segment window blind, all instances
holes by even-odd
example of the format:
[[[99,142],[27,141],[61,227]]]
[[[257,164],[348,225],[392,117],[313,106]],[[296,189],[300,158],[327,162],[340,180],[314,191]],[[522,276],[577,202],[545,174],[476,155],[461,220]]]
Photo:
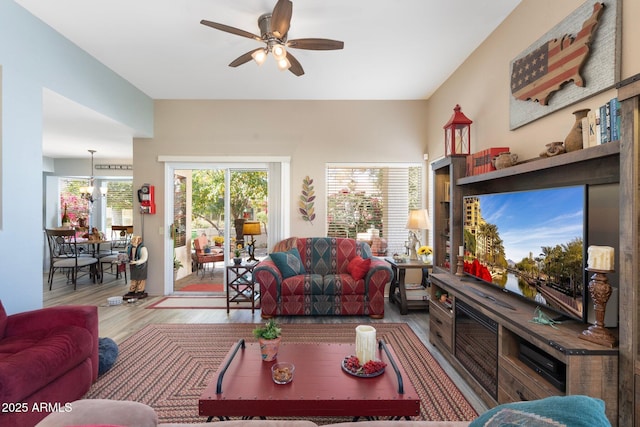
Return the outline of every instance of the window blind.
[[[327,236],[356,238],[358,233],[364,233],[371,229],[377,229],[380,236],[387,241],[388,253],[398,252],[403,253],[409,230],[405,228],[409,210],[420,208],[422,200],[422,166],[417,165],[378,165],[374,167],[358,166],[328,165],[326,169],[327,199]]]
[[[114,180],[112,181],[104,181],[102,185],[106,185],[108,190],[106,198],[106,226],[105,235],[111,236],[111,225],[125,225],[123,226],[133,225],[133,182],[130,180]]]

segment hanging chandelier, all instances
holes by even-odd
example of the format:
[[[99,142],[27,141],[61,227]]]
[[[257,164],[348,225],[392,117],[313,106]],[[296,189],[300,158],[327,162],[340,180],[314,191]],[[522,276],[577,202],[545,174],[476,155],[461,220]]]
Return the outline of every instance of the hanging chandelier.
[[[91,156],[91,169],[89,181],[87,186],[81,187],[80,191],[82,199],[86,200],[92,205],[96,198],[94,198],[95,186],[95,179],[93,174],[94,166],[94,154],[97,150],[88,150]],[[106,197],[107,193],[107,187],[102,185],[99,189],[101,197]]]

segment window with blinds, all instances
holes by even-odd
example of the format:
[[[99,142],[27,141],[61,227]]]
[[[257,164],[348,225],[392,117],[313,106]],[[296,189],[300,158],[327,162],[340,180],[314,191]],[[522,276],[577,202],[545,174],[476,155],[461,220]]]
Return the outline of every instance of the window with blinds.
[[[418,164],[378,166],[374,167],[360,166],[328,165],[326,170],[327,196],[327,236],[356,238],[358,233],[365,233],[370,229],[378,230],[379,236],[386,240],[389,253],[404,252],[404,246],[409,233],[405,227],[409,210],[420,208],[422,203],[422,166]]]
[[[111,225],[121,225],[126,226],[133,225],[133,182],[130,180],[111,180],[102,182],[107,186],[106,207],[106,226],[105,235],[111,236]]]

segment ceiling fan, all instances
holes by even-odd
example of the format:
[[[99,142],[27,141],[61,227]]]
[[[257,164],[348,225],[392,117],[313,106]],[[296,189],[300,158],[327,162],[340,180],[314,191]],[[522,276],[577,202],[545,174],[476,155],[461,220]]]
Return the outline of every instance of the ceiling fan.
[[[291,40],[287,39],[292,13],[292,2],[288,0],[278,0],[272,12],[261,15],[258,19],[258,25],[261,35],[257,35],[234,27],[206,20],[200,20],[201,24],[226,32],[248,38],[265,43],[266,46],[247,52],[230,63],[229,67],[236,67],[254,59],[260,66],[265,60],[270,52],[277,61],[278,66],[282,71],[287,69],[297,76],[303,75],[304,71],[300,63],[287,49],[291,48],[313,50],[342,50],[345,44],[341,41],[319,38],[308,38]]]

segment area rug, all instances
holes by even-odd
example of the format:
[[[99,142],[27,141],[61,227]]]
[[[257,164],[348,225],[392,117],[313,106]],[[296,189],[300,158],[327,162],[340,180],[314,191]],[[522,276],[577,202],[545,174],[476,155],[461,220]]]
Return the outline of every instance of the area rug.
[[[146,307],[148,309],[227,309],[227,301],[226,296],[168,296],[170,297],[165,297],[154,303],[153,303]],[[251,305],[250,300],[246,302],[230,302],[230,309],[251,309]],[[260,300],[255,300],[255,309],[260,308]]]
[[[193,283],[195,284],[190,284],[183,287],[177,291],[184,292],[222,292],[225,290],[223,284],[213,284],[197,283]]]
[[[118,360],[114,367],[95,382],[85,398],[131,400],[145,403],[155,409],[161,423],[187,423],[204,422],[206,418],[198,416],[198,399],[207,385],[215,380],[214,373],[232,345],[242,338],[249,342],[255,341],[251,333],[257,324],[240,324],[162,324],[148,325],[122,343]],[[383,339],[393,347],[419,395],[421,402],[420,416],[413,418],[417,420],[438,420],[467,421],[477,417],[477,413],[408,325],[401,323],[374,323],[378,337]],[[356,324],[283,324],[283,339],[290,342],[354,342]],[[350,420],[343,418],[308,418],[319,424],[325,424]]]

